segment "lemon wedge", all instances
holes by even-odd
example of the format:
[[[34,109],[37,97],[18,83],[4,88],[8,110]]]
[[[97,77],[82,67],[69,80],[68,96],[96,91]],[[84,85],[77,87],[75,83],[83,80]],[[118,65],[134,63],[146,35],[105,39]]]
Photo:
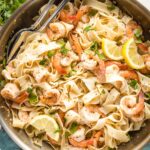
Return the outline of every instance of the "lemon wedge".
[[[59,127],[57,123],[54,118],[51,117],[47,115],[40,115],[38,116],[37,116],[31,120],[30,125],[31,125],[35,128],[40,131],[40,130],[44,130],[49,137],[56,141],[58,141],[60,136],[60,133],[59,132],[55,132],[59,130]]]
[[[117,46],[115,41],[113,41],[103,38],[102,41],[102,49],[105,55],[109,58],[113,60],[122,60],[123,58],[122,53],[122,49],[118,46]]]
[[[136,44],[133,38],[132,38],[128,40],[123,46],[122,54],[126,62],[131,68],[136,69],[143,69],[145,67],[143,58],[142,57],[139,53],[138,53]]]

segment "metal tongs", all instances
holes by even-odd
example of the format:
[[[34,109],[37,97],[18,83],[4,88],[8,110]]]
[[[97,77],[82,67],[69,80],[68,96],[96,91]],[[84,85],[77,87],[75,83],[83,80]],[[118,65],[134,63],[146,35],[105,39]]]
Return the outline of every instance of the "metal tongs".
[[[27,35],[31,32],[33,31],[40,32],[44,31],[44,30],[47,26],[56,16],[64,7],[69,0],[62,0],[62,1],[58,6],[57,8],[44,24],[41,26],[40,26],[43,21],[47,15],[49,11],[53,4],[54,4],[55,0],[50,0],[47,4],[39,17],[35,23],[28,28],[24,28],[20,30],[16,33],[14,35],[9,42],[6,52],[6,57],[7,65],[11,59],[12,60],[18,53],[20,51],[18,50],[20,46],[24,40]]]

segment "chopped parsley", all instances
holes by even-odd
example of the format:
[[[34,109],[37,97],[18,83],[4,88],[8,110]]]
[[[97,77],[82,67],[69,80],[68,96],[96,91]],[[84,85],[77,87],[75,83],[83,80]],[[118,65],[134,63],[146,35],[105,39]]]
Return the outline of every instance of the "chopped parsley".
[[[101,54],[98,50],[95,52],[97,54],[99,58],[103,60],[107,58],[105,56],[102,52]]]
[[[87,26],[82,30],[86,32],[87,32],[94,29],[91,28],[91,25],[89,25]]]
[[[142,43],[142,29],[138,28],[136,30],[135,28],[134,34],[136,38],[135,42],[138,43],[136,44]]]
[[[107,9],[111,11],[115,9],[117,7],[113,4],[108,4],[107,7]]]
[[[65,46],[66,43],[64,39],[60,39],[56,42],[61,45],[61,47]]]
[[[12,14],[22,3],[26,1],[27,0],[0,0],[0,25],[3,25],[5,22]]]
[[[28,97],[29,99],[29,103],[32,104],[36,104],[38,102],[38,98],[36,94],[37,93],[34,93],[32,88],[28,88],[27,91],[29,95]]]
[[[67,75],[66,73],[65,77],[70,77],[74,75],[77,71],[73,69],[74,70],[71,70]]]
[[[78,124],[75,122],[73,122],[70,127],[69,129],[71,133],[72,134],[77,131],[78,127]]]
[[[48,58],[50,58],[55,55],[55,52],[53,51],[49,51],[47,54]]]
[[[61,131],[61,129],[59,127],[58,129],[53,132],[56,133],[60,133]]]
[[[101,59],[105,59],[105,58],[104,54],[100,53],[99,49],[98,51],[99,44],[98,46],[98,42],[95,41],[92,45],[91,44],[90,50],[94,51],[96,55],[99,55],[97,56]]]
[[[138,44],[143,43],[142,39],[138,38],[134,41]]]
[[[98,50],[98,42],[95,41],[91,46],[90,48],[93,52],[94,51]]]
[[[44,58],[42,58],[44,59],[40,61],[39,64],[44,66],[48,65],[48,59]]]
[[[134,34],[137,38],[141,37],[142,33],[142,30],[140,28],[136,28],[138,29],[135,29]]]
[[[138,84],[137,80],[130,80],[129,84],[132,88],[137,89],[138,88]]]
[[[66,46],[63,46],[60,51],[61,54],[66,55],[67,54],[69,50],[64,47]]]
[[[66,132],[65,133],[65,138],[67,138],[71,135],[68,131]]]
[[[1,79],[0,82],[0,88],[3,88],[6,83],[6,81]]]

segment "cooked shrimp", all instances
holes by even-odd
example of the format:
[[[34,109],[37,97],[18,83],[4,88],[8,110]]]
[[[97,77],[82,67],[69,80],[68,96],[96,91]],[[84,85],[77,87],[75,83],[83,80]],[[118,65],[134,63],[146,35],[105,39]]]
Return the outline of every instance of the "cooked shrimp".
[[[14,101],[14,102],[17,100],[15,100],[20,93],[20,91],[16,84],[12,83],[7,83],[3,89],[1,90],[1,94],[3,98]]]
[[[145,54],[147,55],[143,55],[143,60],[144,58],[145,65],[148,71],[149,70],[150,72],[150,54]]]
[[[65,121],[64,116],[65,118],[65,112],[61,111],[63,110],[58,110],[58,114],[62,122],[64,123]]]
[[[114,64],[118,66],[120,70],[125,70],[129,68],[127,64],[122,64],[121,62],[115,61],[105,61],[105,66],[107,67]]]
[[[16,97],[15,102],[20,104],[21,103],[25,102],[27,99],[29,95],[28,92],[24,91],[22,92]]]
[[[79,58],[73,51],[69,51],[67,55],[63,58],[61,60],[61,65],[65,67],[70,66],[73,61],[75,61],[79,60]]]
[[[128,79],[133,79],[138,80],[138,76],[136,72],[132,70],[123,70],[125,71],[120,71],[120,75],[125,78]]]
[[[67,72],[66,68],[64,68],[61,64],[61,54],[59,53],[55,55],[52,62],[53,66],[58,72],[58,73],[63,74],[67,74]]]
[[[137,44],[137,45],[141,54],[145,54],[148,53],[148,46],[144,43],[141,43]]]
[[[79,22],[83,15],[84,15],[89,12],[90,8],[91,7],[85,6],[81,6],[76,15],[75,25],[76,24]]]
[[[99,64],[93,71],[95,75],[96,75],[99,80],[100,83],[105,83],[106,81],[106,69],[105,64],[103,60],[99,60]]]
[[[60,94],[58,90],[56,89],[49,89],[49,91],[46,91],[44,94],[44,96],[40,96],[40,99],[42,103],[48,105],[52,105],[56,104],[59,98]]]
[[[29,120],[29,116],[28,112],[20,110],[19,109],[18,115],[19,119],[24,122],[28,122]]]
[[[60,13],[59,18],[60,20],[68,23],[74,23],[72,22],[76,19],[76,15],[74,14],[76,14],[76,10],[72,3],[68,2],[70,3],[67,3],[66,7],[67,5],[67,9],[63,9]]]
[[[62,10],[60,13],[60,18],[58,18],[62,21],[69,23],[73,23],[74,21],[75,19],[76,21],[76,16],[75,15],[71,15],[67,13],[69,12],[65,10]]]
[[[48,37],[52,40],[56,40],[60,38],[64,37],[66,32],[65,27],[62,23],[58,22],[54,22],[56,23],[51,23],[49,26],[49,28],[47,28],[47,33]]]
[[[90,106],[85,106],[90,110],[88,111],[95,113],[93,112],[98,112],[103,118],[107,116],[102,112],[101,111],[99,106],[95,105],[88,105]]]
[[[77,36],[72,34],[69,35],[69,40],[75,53],[77,53],[78,55],[82,55],[81,54],[83,50]]]
[[[144,109],[144,96],[143,92],[140,92],[139,95],[139,100],[140,101],[136,102],[137,101],[135,96],[131,95],[126,96],[122,97],[121,102],[120,100],[120,105],[125,114],[130,115],[128,116],[133,116],[138,114],[142,112]]]
[[[87,6],[83,6],[76,12],[78,13],[74,14],[75,12],[74,10],[72,13],[68,13],[70,12],[66,10],[62,10],[60,13],[60,20],[65,21],[63,22],[73,23],[75,25],[79,24],[78,23],[85,14],[88,13],[90,8]],[[87,16],[86,19],[87,21]],[[84,18],[83,20],[85,20]]]
[[[88,70],[92,70],[96,67],[97,63],[97,61],[95,61],[95,60],[90,58],[90,56],[84,53],[81,55],[81,60],[83,65],[83,69],[84,68]]]
[[[130,118],[135,122],[138,122],[143,120],[144,118],[144,111],[136,115],[134,115]]]
[[[140,28],[140,26],[134,21],[130,21],[126,26],[126,33],[128,37],[133,37],[134,35],[134,30],[138,28]]]
[[[74,26],[63,22],[53,22],[55,23],[50,23],[49,26],[49,28],[47,28],[47,34],[49,38],[49,39],[54,40],[58,40],[56,39],[67,37],[68,33],[72,30]]]
[[[77,141],[72,138],[69,138],[69,143],[74,146],[77,147],[82,148],[86,148],[91,145],[93,145],[98,142],[99,138],[103,135],[103,132],[102,131],[98,131],[95,135],[94,133],[94,136],[89,139],[80,141],[80,142]]]

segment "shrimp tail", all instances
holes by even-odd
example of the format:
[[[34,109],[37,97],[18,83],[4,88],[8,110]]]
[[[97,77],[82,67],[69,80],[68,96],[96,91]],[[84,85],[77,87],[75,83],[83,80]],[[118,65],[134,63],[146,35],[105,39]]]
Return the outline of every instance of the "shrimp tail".
[[[61,66],[60,61],[61,55],[60,54],[56,54],[54,57],[54,58],[52,63],[54,67],[58,72],[59,73],[63,75],[63,74],[67,74],[67,70],[63,67]]]

